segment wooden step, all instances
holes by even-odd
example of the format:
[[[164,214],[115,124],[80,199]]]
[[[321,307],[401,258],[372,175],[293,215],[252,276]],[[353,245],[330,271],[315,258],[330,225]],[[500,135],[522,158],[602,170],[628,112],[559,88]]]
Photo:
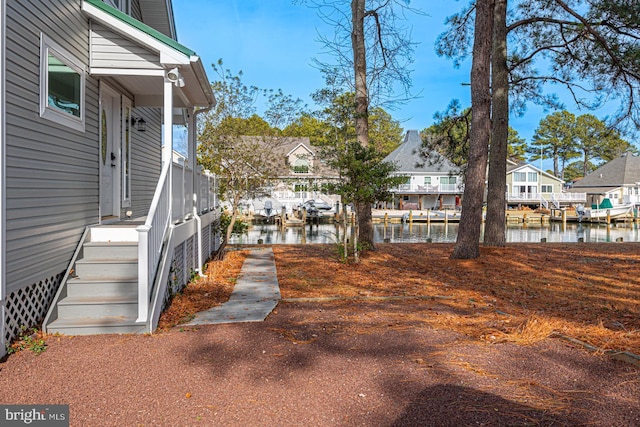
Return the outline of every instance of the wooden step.
[[[137,242],[93,242],[86,242],[83,247],[83,258],[96,260],[101,259],[137,259],[138,255],[138,246]]]
[[[47,331],[73,335],[139,333],[145,332],[146,324],[136,324],[138,312],[138,251],[137,234],[134,227],[108,226],[99,226],[91,229],[90,241],[85,241],[74,266],[72,275],[67,280],[60,292],[56,304],[52,309],[52,320],[47,327]]]
[[[76,297],[106,296],[124,294],[137,291],[138,283],[137,278],[109,278],[89,280],[85,280],[77,278],[72,278],[67,281],[67,291],[66,295]]]
[[[93,242],[138,242],[138,233],[135,225],[130,226],[118,225],[101,225],[103,226],[92,227],[89,240]]]
[[[138,277],[138,263],[137,259],[99,259],[97,260],[87,259],[76,260],[75,271],[76,278],[85,279],[133,279]]]
[[[136,317],[118,316],[111,316],[99,318],[83,318],[63,319],[59,318],[50,324],[48,328],[48,333],[58,333],[68,335],[85,335],[108,334],[133,334],[144,333],[146,325],[142,324],[136,324]]]
[[[68,296],[62,299],[58,303],[58,317],[63,319],[82,318],[94,318],[120,316],[126,316],[133,317],[137,316],[137,289],[136,291],[109,296],[102,295],[94,296]]]

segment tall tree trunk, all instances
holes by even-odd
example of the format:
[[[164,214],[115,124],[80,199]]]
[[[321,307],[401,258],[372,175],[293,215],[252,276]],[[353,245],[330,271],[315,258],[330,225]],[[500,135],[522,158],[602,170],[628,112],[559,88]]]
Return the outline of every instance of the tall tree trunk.
[[[507,29],[506,24],[507,0],[495,0],[493,31],[492,67],[491,90],[492,97],[491,101],[492,121],[491,140],[489,156],[488,188],[487,197],[487,211],[484,238],[485,246],[504,247],[506,242],[505,226],[506,190],[506,161],[508,152],[509,116],[509,87],[507,61]]]
[[[354,57],[355,97],[356,97],[355,122],[356,138],[359,144],[366,147],[369,143],[368,103],[369,103],[367,84],[367,72],[364,25],[366,0],[351,0],[352,18],[352,31],[351,35],[352,47]],[[357,200],[354,204],[358,213],[358,240],[365,246],[373,247],[373,230],[371,204]]]
[[[368,123],[368,98],[367,79],[366,56],[364,26],[365,10],[365,0],[352,0],[351,4],[352,12],[352,32],[351,36],[354,59],[355,94],[356,100],[355,123],[356,137],[358,142],[363,146],[369,146]]]
[[[461,218],[456,242],[451,259],[466,259],[477,258],[480,253],[479,246],[482,218],[482,208],[488,152],[488,144],[491,130],[490,121],[491,104],[490,81],[490,70],[493,26],[494,0],[477,0],[476,7],[475,29],[471,75],[471,92],[472,116],[468,166],[465,175],[465,186]]]

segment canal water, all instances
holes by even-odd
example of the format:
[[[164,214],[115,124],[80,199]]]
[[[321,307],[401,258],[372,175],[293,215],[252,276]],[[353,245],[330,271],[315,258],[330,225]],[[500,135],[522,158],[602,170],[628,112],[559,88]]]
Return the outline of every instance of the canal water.
[[[544,239],[548,242],[560,242],[569,243],[582,241],[587,242],[615,242],[621,239],[625,242],[640,242],[640,235],[638,224],[622,224],[612,225],[608,227],[604,224],[590,224],[568,223],[563,230],[562,223],[551,223],[549,224],[528,224],[508,225],[506,232],[507,242],[522,242],[537,243]],[[281,244],[336,243],[341,241],[343,234],[343,227],[337,224],[324,224],[301,227],[289,227],[283,230],[274,224],[255,224],[250,226],[246,234],[231,239],[230,244]],[[387,224],[374,224],[374,240],[379,243],[387,240],[392,243],[445,242],[455,242],[459,224],[430,223],[432,224]],[[347,233],[351,234],[351,227],[347,227]]]

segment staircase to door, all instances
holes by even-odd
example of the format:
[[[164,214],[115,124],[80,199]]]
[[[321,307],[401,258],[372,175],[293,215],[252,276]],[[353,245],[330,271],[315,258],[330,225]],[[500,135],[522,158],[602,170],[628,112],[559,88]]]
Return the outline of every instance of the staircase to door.
[[[143,333],[146,325],[136,323],[138,309],[138,234],[134,225],[107,225],[92,227],[89,231],[85,240],[77,252],[77,257],[58,293],[49,314],[45,320],[45,329],[50,333],[60,333],[70,335],[84,335],[114,333]]]

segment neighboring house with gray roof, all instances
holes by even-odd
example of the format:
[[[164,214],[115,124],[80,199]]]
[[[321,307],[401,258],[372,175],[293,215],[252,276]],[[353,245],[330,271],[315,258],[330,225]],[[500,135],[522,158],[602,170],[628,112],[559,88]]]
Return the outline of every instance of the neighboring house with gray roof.
[[[573,193],[578,192],[586,193],[588,205],[600,204],[603,199],[609,199],[614,207],[621,205],[640,204],[640,157],[630,152],[627,152],[607,163],[588,175],[574,183],[572,187],[569,191]]]
[[[398,168],[395,174],[407,176],[407,181],[391,192],[394,194],[393,207],[400,209],[438,209],[459,207],[462,194],[464,190],[462,173],[458,167],[454,165],[447,159],[435,151],[431,151],[424,157],[419,154],[422,149],[422,140],[418,131],[410,130],[406,133],[403,143],[385,158],[385,160],[394,163]]]

